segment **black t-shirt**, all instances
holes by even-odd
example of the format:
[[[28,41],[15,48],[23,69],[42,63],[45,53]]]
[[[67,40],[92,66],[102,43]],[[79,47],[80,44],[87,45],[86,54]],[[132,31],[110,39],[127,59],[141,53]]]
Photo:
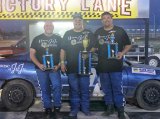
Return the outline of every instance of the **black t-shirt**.
[[[114,26],[113,29],[112,29],[108,31],[104,30],[104,27],[99,28],[95,33],[96,41],[96,48],[98,48],[98,64],[97,68],[100,73],[109,72],[121,71],[122,70],[122,66],[123,64],[122,59],[118,60],[120,59],[110,59],[108,58],[108,54],[107,41],[108,43],[111,39],[111,35],[113,35],[115,38],[114,43],[118,43],[118,52],[121,52],[124,48],[126,45],[130,45],[131,43],[127,34],[124,30],[123,28],[116,26]]]
[[[64,49],[66,53],[67,67],[67,73],[78,73],[78,58],[79,52],[84,50],[82,43],[82,41],[87,33],[87,36],[89,40],[89,45],[87,49],[88,52],[93,46],[95,42],[94,41],[94,37],[92,32],[88,30],[86,30],[86,29],[81,32],[75,32],[74,30],[70,30],[65,33],[63,38],[62,49]]]
[[[60,36],[53,34],[53,35],[49,37],[44,34],[42,34],[34,38],[32,44],[31,43],[31,48],[35,49],[36,51],[36,57],[39,62],[42,63],[43,59],[42,61],[43,58],[41,57],[46,54],[46,48],[44,48],[45,46],[43,45],[47,44],[49,48],[48,49],[48,53],[53,55],[54,63],[54,65],[57,65],[59,63],[60,53],[62,38]]]

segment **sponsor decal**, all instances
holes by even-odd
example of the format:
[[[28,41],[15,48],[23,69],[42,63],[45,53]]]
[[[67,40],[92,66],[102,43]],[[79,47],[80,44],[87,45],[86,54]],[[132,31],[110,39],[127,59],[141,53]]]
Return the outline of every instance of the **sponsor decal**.
[[[132,73],[144,74],[155,75],[156,75],[156,71],[153,69],[139,68],[132,68]]]
[[[10,71],[11,74],[21,74],[23,70],[24,67],[24,63],[18,64],[20,63],[14,63],[9,65],[7,64],[2,64],[1,63],[0,68],[4,68]]]
[[[0,64],[0,68],[6,68],[10,67],[10,65],[2,64]]]

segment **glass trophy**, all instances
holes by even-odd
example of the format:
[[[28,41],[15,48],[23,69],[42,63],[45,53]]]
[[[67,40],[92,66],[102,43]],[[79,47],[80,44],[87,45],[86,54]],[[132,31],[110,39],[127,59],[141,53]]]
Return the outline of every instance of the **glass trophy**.
[[[49,54],[49,45],[48,45],[44,43],[43,46],[45,49],[45,54],[42,56],[43,60],[43,65],[45,66],[45,70],[49,70],[54,68],[54,64],[53,55],[51,54]]]
[[[108,56],[108,58],[117,58],[118,50],[118,44],[119,43],[115,42],[115,37],[113,33],[110,35],[110,41],[107,42]]]
[[[89,46],[89,38],[88,40],[87,36],[86,34],[83,40],[82,41],[82,45],[83,43],[84,50],[79,52],[78,63],[78,74],[81,75],[91,75],[92,74],[91,71],[91,52],[89,51],[87,51],[87,47]]]

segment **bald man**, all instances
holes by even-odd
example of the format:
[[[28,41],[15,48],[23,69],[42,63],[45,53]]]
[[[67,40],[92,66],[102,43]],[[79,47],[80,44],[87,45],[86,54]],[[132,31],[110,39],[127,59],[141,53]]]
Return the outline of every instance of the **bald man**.
[[[44,33],[39,35],[36,37],[34,39],[31,45],[30,50],[30,57],[32,61],[35,65],[36,71],[38,76],[38,80],[42,93],[42,98],[43,104],[45,111],[46,115],[50,115],[52,111],[52,101],[51,91],[53,94],[53,98],[54,102],[53,107],[54,105],[54,111],[57,115],[59,113],[61,105],[61,81],[59,67],[60,67],[59,62],[60,46],[61,40],[62,40],[60,36],[53,34],[54,26],[52,22],[53,21],[46,21],[44,25]],[[44,64],[43,63],[43,58],[42,58],[46,53],[46,48],[44,47],[47,46],[48,48],[48,53],[53,55],[54,61],[54,68],[49,70],[45,70],[46,68]],[[43,45],[45,44],[45,46]],[[52,88],[51,86],[52,84]]]

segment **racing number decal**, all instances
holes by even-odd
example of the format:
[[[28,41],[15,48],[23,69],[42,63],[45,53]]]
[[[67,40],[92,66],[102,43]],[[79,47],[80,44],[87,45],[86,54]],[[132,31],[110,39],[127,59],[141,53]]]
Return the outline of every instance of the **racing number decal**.
[[[21,74],[24,66],[24,63],[21,64],[15,63],[11,65],[10,69],[12,74],[15,73]]]

